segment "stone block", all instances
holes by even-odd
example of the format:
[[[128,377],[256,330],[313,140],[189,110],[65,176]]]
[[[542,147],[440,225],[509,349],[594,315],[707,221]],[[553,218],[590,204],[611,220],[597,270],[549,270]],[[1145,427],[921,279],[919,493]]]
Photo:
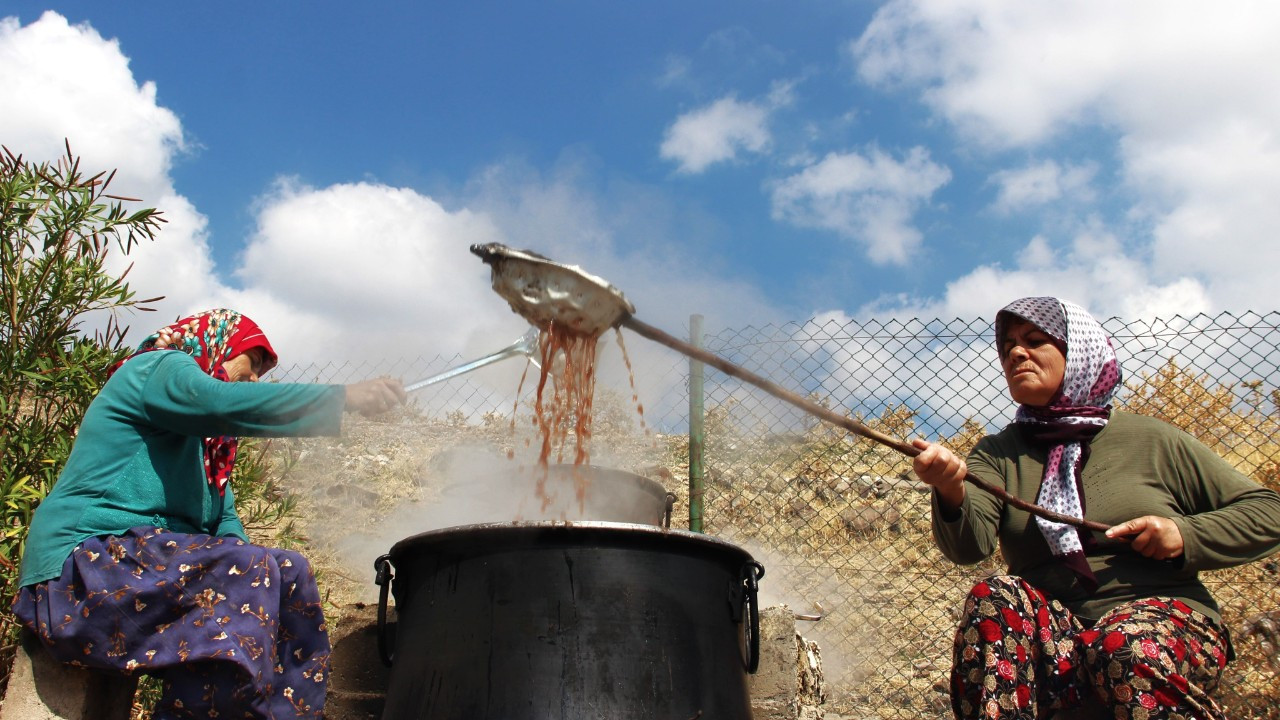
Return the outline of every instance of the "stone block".
[[[4,720],[129,720],[136,687],[136,678],[84,669],[62,664],[50,656],[34,634],[24,630],[15,656],[4,698],[0,706],[0,717]]]
[[[794,613],[787,605],[779,605],[762,609],[760,613],[760,663],[756,673],[749,676],[748,683],[754,720],[821,720],[824,716],[825,690],[818,644],[806,640],[797,633]]]

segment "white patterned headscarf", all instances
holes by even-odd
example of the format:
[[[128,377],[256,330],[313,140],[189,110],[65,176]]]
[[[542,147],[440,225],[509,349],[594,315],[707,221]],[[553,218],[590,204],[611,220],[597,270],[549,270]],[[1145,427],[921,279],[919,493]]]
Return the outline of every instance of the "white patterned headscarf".
[[[1010,303],[996,315],[996,340],[998,351],[1010,318],[1016,317],[1031,323],[1057,341],[1064,350],[1066,363],[1062,386],[1046,406],[1020,405],[1013,423],[1023,426],[1033,439],[1048,447],[1043,479],[1036,501],[1038,505],[1068,516],[1083,518],[1085,509],[1082,495],[1081,474],[1088,457],[1090,441],[1106,426],[1110,416],[1110,403],[1121,382],[1121,371],[1109,338],[1098,322],[1077,304],[1051,297],[1028,297]],[[1036,521],[1052,552],[1080,576],[1083,581],[1096,587],[1096,581],[1086,562],[1080,532],[1075,526],[1053,522],[1037,516]]]

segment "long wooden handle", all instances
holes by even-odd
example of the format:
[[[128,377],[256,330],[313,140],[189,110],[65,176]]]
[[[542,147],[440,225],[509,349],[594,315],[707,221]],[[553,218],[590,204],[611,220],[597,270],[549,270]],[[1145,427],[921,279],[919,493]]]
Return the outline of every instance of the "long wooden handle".
[[[842,414],[837,413],[752,372],[675,337],[628,314],[619,323],[646,338],[657,342],[755,386],[768,393],[832,424],[896,450],[910,457],[918,456],[921,451],[914,446],[884,434]],[[1062,514],[1015,497],[1002,488],[993,485],[967,472],[964,480],[1018,508],[1051,521],[1098,531],[1105,531],[1111,526]]]

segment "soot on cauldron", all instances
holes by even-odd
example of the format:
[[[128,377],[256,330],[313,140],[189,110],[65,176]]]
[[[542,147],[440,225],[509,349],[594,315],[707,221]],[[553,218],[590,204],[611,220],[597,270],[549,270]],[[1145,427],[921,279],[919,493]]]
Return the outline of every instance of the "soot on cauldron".
[[[555,720],[602,717],[639,720],[702,717],[751,718],[746,678],[758,659],[757,582],[764,570],[747,552],[727,542],[669,527],[673,497],[658,482],[625,471],[589,466],[556,465],[526,468],[498,456],[459,451],[446,454],[431,469],[439,477],[438,502],[422,509],[418,522],[427,529],[400,540],[379,561],[379,647],[391,668],[384,719]],[[385,621],[392,594],[397,613],[394,626]]]
[[[738,546],[703,535],[649,525],[595,522],[545,523],[466,525],[423,533],[398,542],[381,562],[380,574],[391,576],[398,619],[393,632],[380,625],[382,647],[395,651],[383,719],[552,720],[603,718],[622,720],[667,720],[699,716],[748,720],[751,716],[746,677],[759,659],[757,585],[764,569]]]

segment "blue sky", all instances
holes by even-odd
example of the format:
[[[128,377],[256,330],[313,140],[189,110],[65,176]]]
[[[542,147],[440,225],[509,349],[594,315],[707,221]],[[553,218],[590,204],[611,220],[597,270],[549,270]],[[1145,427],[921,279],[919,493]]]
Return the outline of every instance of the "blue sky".
[[[1264,2],[985,2],[959,0],[662,2],[272,3],[8,2],[0,10],[1,143],[34,159],[55,157],[65,136],[90,167],[119,168],[115,189],[160,207],[171,220],[159,242],[140,251],[133,277],[142,294],[167,294],[162,310],[174,314],[213,304],[232,304],[262,319],[294,357],[476,353],[520,336],[521,324],[486,287],[485,269],[465,251],[469,243],[494,240],[531,248],[605,276],[633,298],[641,318],[677,332],[693,311],[707,314],[709,329],[817,318],[985,317],[1019,294],[1060,294],[1107,316],[1138,317],[1278,307],[1279,217],[1280,5]]]

